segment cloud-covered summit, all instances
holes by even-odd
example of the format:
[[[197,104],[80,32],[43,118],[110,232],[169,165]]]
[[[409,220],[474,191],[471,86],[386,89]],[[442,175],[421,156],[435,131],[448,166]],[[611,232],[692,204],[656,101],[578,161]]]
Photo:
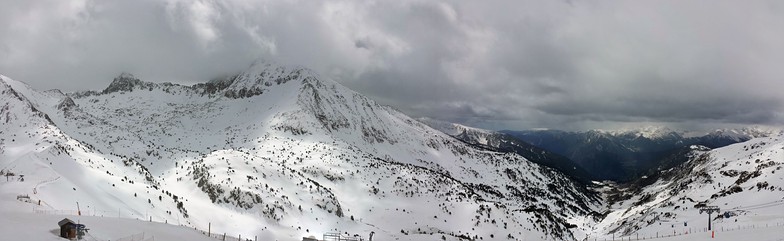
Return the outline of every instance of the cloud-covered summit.
[[[144,81],[194,83],[237,72],[259,57],[289,64],[305,65],[354,89],[415,116],[425,116],[494,129],[550,128],[583,129],[656,123],[683,128],[700,128],[727,125],[784,125],[784,95],[779,94],[784,80],[784,23],[784,4],[775,1],[645,2],[525,1],[218,1],[203,0],[129,1],[0,1],[0,73],[27,82],[39,89],[57,88],[66,90],[97,89],[122,72],[131,72]]]

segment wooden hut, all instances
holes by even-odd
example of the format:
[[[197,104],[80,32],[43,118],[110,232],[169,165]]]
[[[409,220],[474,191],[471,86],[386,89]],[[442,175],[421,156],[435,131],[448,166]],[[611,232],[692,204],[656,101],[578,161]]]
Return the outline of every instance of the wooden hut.
[[[60,237],[68,239],[76,239],[77,237],[77,224],[71,220],[66,218],[64,218],[64,219],[58,222],[58,224],[60,228]]]

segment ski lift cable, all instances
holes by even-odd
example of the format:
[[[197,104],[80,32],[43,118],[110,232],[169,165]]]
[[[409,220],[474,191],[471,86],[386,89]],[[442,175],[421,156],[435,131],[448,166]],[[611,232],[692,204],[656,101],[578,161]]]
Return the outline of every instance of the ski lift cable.
[[[743,211],[759,209],[773,207],[777,206],[784,205],[784,200],[777,200],[779,201],[774,201],[770,202],[751,205],[738,207],[737,208],[724,210],[722,211]],[[703,219],[703,217],[695,217],[689,220],[681,221],[680,221],[659,220],[659,222],[664,223],[686,223]]]
[[[778,203],[784,203],[784,200],[778,200],[774,201],[763,203],[756,204],[744,206],[741,206],[730,209],[726,209],[726,211],[730,211],[743,209],[752,208],[757,206],[761,206],[773,204]],[[709,204],[713,204],[712,202]]]
[[[775,205],[780,205],[784,204],[784,203],[780,202],[776,201],[778,202],[774,202],[762,204],[752,205],[744,207],[742,208],[753,208],[766,206]]]
[[[754,205],[742,206],[731,209],[725,210],[728,211],[734,211],[739,210],[754,209],[760,207],[766,207],[769,205],[780,205],[784,204],[784,202],[781,201],[783,200],[776,200],[778,201],[774,201],[765,203],[756,204]]]
[[[784,205],[784,203],[780,203],[776,204],[770,204],[766,206],[761,206],[750,208],[746,208],[741,210],[747,211],[750,210],[754,210],[758,209],[767,208],[783,205]]]

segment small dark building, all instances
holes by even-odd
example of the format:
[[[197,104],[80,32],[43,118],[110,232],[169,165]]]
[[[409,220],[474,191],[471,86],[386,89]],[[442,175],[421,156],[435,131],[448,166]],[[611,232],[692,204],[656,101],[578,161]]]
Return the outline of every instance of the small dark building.
[[[71,220],[66,218],[58,222],[58,224],[60,228],[60,237],[68,239],[75,239],[77,236],[77,224]]]

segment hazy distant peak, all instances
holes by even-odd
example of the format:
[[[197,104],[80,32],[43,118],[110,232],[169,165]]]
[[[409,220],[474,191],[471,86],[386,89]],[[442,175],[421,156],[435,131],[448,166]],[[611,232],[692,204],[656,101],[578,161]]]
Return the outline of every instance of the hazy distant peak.
[[[122,72],[114,79],[139,79],[132,74],[128,72]]]
[[[59,89],[50,89],[42,92],[48,94],[52,95],[61,96],[65,96],[66,94]]]
[[[606,131],[606,133],[616,136],[623,136],[621,135],[640,137],[650,139],[657,139],[669,137],[680,137],[681,135],[680,133],[667,127],[663,126],[644,126],[646,127],[623,129],[610,131]]]
[[[735,140],[746,140],[754,138],[774,136],[775,135],[782,135],[784,132],[783,130],[774,128],[765,128],[756,126],[754,127],[746,127],[738,129],[718,129],[706,134],[709,136],[718,136],[731,138]]]
[[[262,59],[257,59],[250,65],[248,69],[244,71],[241,75],[245,75],[249,77],[258,77],[267,78],[279,76],[293,75],[310,76],[318,78],[319,77],[315,72],[308,68],[300,65],[285,65],[274,61]],[[248,78],[245,80],[250,81],[254,80],[254,78]]]

